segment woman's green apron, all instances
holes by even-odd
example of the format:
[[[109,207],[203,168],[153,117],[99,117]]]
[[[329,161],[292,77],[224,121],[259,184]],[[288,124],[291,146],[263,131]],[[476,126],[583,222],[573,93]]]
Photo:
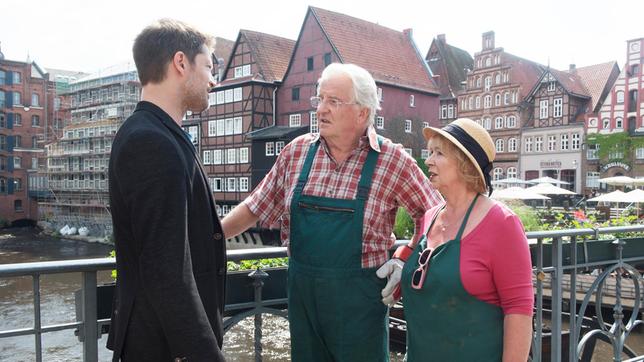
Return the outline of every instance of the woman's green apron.
[[[471,212],[478,196],[472,201],[455,238],[437,247],[429,262],[426,278],[421,290],[411,288],[412,273],[418,268],[418,255],[426,248],[427,238],[423,237],[403,268],[401,284],[405,317],[407,324],[407,362],[482,361],[501,361],[503,348],[503,314],[500,307],[479,300],[467,292],[462,285],[460,270],[460,258],[461,238]],[[436,214],[430,226],[430,231],[436,218]]]
[[[291,202],[290,249],[288,280],[289,317],[291,337],[291,357],[293,362],[334,361],[388,361],[388,328],[387,308],[381,302],[380,292],[386,282],[376,277],[375,268],[362,269],[362,237],[364,210],[378,156],[377,152],[370,149],[361,173],[356,200],[348,200],[302,195],[316,153],[319,147],[319,141],[310,147]]]

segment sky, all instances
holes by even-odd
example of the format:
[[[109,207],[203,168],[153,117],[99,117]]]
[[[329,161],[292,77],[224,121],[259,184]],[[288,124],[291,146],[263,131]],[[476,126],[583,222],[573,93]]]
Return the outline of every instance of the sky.
[[[181,1],[121,0],[100,1],[90,0],[34,0],[19,3],[3,0],[0,4],[0,14],[5,14],[0,22],[0,45],[6,59],[25,61],[28,57],[43,67],[94,73],[118,63],[131,61],[131,49],[134,38],[148,24],[159,18],[170,17],[193,24],[207,33],[235,41],[240,29],[254,30],[296,40],[309,5],[349,15],[397,30],[412,28],[415,42],[424,57],[434,36],[445,33],[448,44],[467,50],[472,55],[481,50],[481,33],[495,31],[496,45],[515,55],[564,71],[572,63],[579,67],[615,60],[622,69],[626,56],[626,40],[644,37],[644,26],[641,21],[644,14],[644,0],[546,0],[536,1],[514,0],[409,1],[317,0],[304,1],[290,0],[258,0],[226,1],[185,0]]]

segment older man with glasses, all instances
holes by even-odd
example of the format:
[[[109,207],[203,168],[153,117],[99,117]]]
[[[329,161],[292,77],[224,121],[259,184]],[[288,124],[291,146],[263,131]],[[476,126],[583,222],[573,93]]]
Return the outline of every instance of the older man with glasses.
[[[295,139],[283,149],[272,169],[249,197],[231,212],[221,223],[227,238],[237,235],[259,221],[266,224],[281,220],[281,237],[290,254],[288,285],[292,361],[388,361],[387,307],[379,301],[386,280],[376,277],[376,269],[388,260],[388,251],[393,242],[391,235],[398,207],[403,206],[415,220],[421,220],[426,210],[442,201],[441,196],[433,189],[413,158],[398,144],[376,134],[373,123],[379,104],[375,81],[367,71],[355,65],[333,63],[326,68],[319,79],[317,96],[311,98],[311,106],[316,108],[320,134],[306,134]]]

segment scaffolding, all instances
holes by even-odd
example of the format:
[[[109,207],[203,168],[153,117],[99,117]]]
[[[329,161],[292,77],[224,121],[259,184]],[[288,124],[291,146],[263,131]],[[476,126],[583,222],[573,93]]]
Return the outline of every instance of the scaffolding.
[[[57,87],[61,92],[59,97],[63,100],[60,113],[65,116],[65,125],[52,142],[45,145],[46,155],[45,181],[38,195],[39,207],[39,219],[46,222],[55,230],[59,230],[66,225],[77,228],[84,227],[89,228],[89,236],[98,237],[109,237],[112,233],[112,224],[109,209],[108,180],[108,168],[112,142],[119,127],[133,111],[140,96],[140,84],[135,70],[131,67],[118,66],[71,83],[66,87]]]

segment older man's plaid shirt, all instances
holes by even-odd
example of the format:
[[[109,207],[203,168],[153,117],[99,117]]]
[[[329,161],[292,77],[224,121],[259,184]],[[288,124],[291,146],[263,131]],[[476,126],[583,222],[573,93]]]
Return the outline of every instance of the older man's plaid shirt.
[[[392,245],[391,235],[398,206],[404,207],[415,221],[417,234],[419,232],[420,222],[426,210],[442,201],[440,194],[434,190],[412,157],[399,145],[385,139],[379,148],[375,131],[371,126],[366,136],[362,137],[358,146],[343,164],[337,164],[331,157],[326,144],[323,138],[312,165],[308,181],[302,193],[306,195],[344,199],[355,199],[361,171],[370,147],[380,152],[365,207],[363,227],[362,268],[378,267],[388,259],[387,251]],[[274,166],[259,185],[244,202],[254,214],[258,216],[262,224],[269,225],[281,220],[281,238],[284,246],[289,245],[290,204],[297,181],[308,151],[313,142],[317,141],[319,136],[311,134],[306,134],[295,139],[282,150]]]

